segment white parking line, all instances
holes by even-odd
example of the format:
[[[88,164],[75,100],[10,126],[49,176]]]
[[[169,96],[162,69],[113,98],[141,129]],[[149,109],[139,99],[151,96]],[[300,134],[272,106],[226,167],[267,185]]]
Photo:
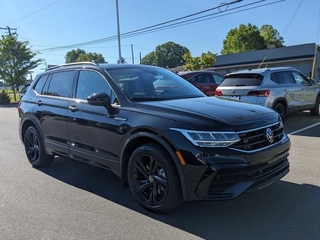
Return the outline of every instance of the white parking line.
[[[288,135],[294,135],[295,134],[303,131],[309,129],[318,125],[320,125],[320,121],[319,123],[314,124],[304,128],[297,130],[287,134]]]

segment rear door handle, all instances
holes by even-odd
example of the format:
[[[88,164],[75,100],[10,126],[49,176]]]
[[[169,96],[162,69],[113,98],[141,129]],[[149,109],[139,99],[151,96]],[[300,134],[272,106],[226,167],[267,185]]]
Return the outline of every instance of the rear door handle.
[[[70,106],[68,107],[70,111],[71,110],[73,112],[79,111],[79,109],[75,106]]]
[[[43,105],[42,101],[40,99],[37,103],[38,107],[39,106]]]

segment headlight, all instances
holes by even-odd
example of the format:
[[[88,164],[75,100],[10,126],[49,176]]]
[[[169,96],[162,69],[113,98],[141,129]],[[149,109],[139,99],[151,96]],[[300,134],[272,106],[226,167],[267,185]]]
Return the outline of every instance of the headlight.
[[[240,139],[238,135],[234,132],[217,132],[203,131],[187,130],[183,129],[171,128],[171,130],[177,131],[181,133],[190,141],[196,146],[203,147],[227,147],[239,141],[240,141]]]

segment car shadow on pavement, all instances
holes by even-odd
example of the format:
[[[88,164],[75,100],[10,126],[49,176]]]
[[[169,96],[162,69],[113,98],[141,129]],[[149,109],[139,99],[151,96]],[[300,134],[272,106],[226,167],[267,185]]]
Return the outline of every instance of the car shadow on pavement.
[[[227,201],[207,201],[185,202],[180,207],[173,211],[166,214],[158,214],[152,213],[142,208],[134,198],[129,189],[122,186],[121,179],[114,174],[106,170],[97,168],[86,164],[57,157],[50,167],[39,169],[44,173],[56,179],[64,182],[75,187],[92,193],[130,209],[204,239],[282,239],[317,239],[320,235],[320,187],[308,184],[298,184],[287,182],[282,180],[260,191],[248,194],[244,194],[235,199]]]

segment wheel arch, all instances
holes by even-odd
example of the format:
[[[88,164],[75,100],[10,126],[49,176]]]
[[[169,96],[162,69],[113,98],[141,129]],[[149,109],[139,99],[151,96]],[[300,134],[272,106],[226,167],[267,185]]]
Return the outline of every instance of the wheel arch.
[[[131,136],[127,139],[121,152],[120,159],[121,159],[120,164],[120,175],[124,186],[128,186],[128,178],[127,174],[128,164],[131,154],[140,146],[149,143],[157,143],[165,149],[172,159],[174,163],[179,176],[181,186],[184,199],[186,196],[186,188],[185,184],[184,177],[179,160],[175,153],[174,147],[164,139],[154,133],[150,132],[137,132]]]
[[[45,145],[44,137],[42,133],[42,131],[40,131],[40,127],[38,123],[32,118],[26,117],[21,124],[21,139],[23,143],[24,141],[25,133],[30,126],[31,126],[35,127],[39,134],[41,138],[43,146],[44,146],[44,151],[45,149],[46,154],[51,154],[47,152]]]
[[[273,102],[272,109],[274,109],[276,105],[276,104],[280,103],[284,106],[286,114],[289,112],[287,111],[288,107],[287,100],[284,98],[279,98],[277,99]]]

